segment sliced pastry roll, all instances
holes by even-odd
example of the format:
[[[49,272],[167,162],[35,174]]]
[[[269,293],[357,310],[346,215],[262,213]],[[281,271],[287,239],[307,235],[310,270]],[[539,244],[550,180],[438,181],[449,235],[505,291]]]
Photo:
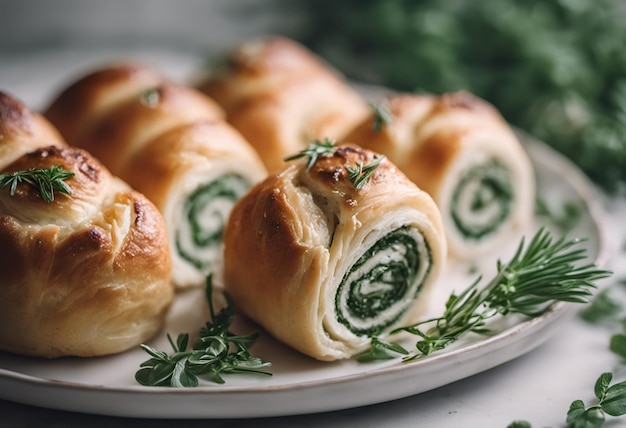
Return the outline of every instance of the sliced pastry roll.
[[[234,202],[254,184],[264,178],[267,172],[257,153],[240,134],[223,120],[223,111],[213,100],[198,91],[185,86],[156,80],[156,72],[139,71],[136,65],[104,69],[87,76],[63,91],[45,113],[67,138],[69,143],[87,150],[105,163],[111,170],[149,198],[160,210],[166,221],[173,260],[173,278],[177,287],[202,286],[208,273],[221,274],[222,258],[222,233],[225,221]],[[82,122],[71,122],[66,119],[75,110],[81,111]],[[108,86],[116,95],[109,95]],[[103,80],[102,75],[110,76]]]
[[[347,136],[346,140],[386,155],[414,182],[434,198],[442,214],[450,254],[461,259],[476,258],[523,230],[532,221],[535,186],[532,166],[526,153],[516,135],[493,106],[466,92],[455,92],[440,96],[404,94],[390,96]]]
[[[165,313],[173,298],[174,288],[171,282],[171,262],[164,222],[156,207],[145,197],[114,176],[87,152],[61,144],[50,145],[50,125],[18,102],[0,93],[0,153],[13,146],[19,157],[3,156],[0,160],[0,258],[0,350],[37,357],[96,356],[117,353],[138,345],[151,337],[162,327]],[[23,154],[19,147],[30,147]]]
[[[224,61],[220,62],[199,85],[200,89],[214,99],[225,109],[228,121],[239,130],[256,149],[270,172],[277,172],[284,167],[284,158],[302,149],[313,139],[338,139],[342,137],[368,114],[368,106],[355,90],[348,86],[343,76],[317,56],[297,42],[281,37],[267,37],[245,43],[230,52]]]
[[[429,305],[429,296],[446,260],[446,244],[439,212],[431,197],[416,186],[390,162],[370,151],[351,145],[334,147],[318,145],[307,160],[298,161],[277,174],[268,177],[237,202],[225,230],[225,261],[224,284],[240,310],[280,340],[303,353],[320,360],[333,360],[351,357],[367,348],[370,336],[387,334],[394,327],[417,321]]]

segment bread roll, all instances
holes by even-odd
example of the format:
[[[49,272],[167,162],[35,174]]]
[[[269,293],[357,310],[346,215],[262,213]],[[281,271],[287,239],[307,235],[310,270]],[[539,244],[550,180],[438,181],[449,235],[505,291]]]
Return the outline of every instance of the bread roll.
[[[0,91],[0,168],[9,164],[26,153],[43,146],[52,145],[65,145],[64,140],[56,129],[45,119],[41,115],[33,113],[25,104],[5,92]]]
[[[230,52],[226,60],[199,84],[200,89],[218,102],[225,109],[228,121],[254,146],[270,172],[277,172],[285,166],[284,158],[302,149],[313,140],[326,138],[334,140],[342,137],[368,114],[368,104],[347,84],[343,76],[303,46],[292,40],[280,37],[268,37],[247,42]]]
[[[390,95],[381,108],[388,108],[391,119],[388,123],[381,123],[375,111],[348,135],[344,140],[384,154],[414,182],[432,196],[441,211],[451,256],[465,260],[477,258],[509,239],[517,239],[531,222],[533,217],[535,186],[532,165],[520,142],[510,127],[492,105],[466,92],[455,92],[440,96],[405,94]]]
[[[415,186],[389,160],[383,159],[363,187],[357,190],[348,173],[360,163],[364,166],[376,161],[374,153],[352,145],[339,146],[318,158],[309,171],[305,161],[296,162],[278,174],[270,175],[235,204],[225,231],[225,267],[224,284],[239,309],[280,340],[303,353],[320,360],[334,360],[350,357],[368,348],[371,335],[383,335],[395,327],[418,321],[429,304],[429,296],[446,260],[446,244],[439,211],[430,196]]]
[[[3,318],[0,324],[0,349],[19,354],[50,358],[64,356],[96,356],[117,353],[138,345],[153,336],[162,326],[165,313],[173,298],[173,287],[170,280],[171,262],[163,219],[151,202],[108,171],[85,151],[60,144],[54,146],[49,124],[39,116],[32,114],[23,104],[0,93],[0,152],[4,154],[0,160],[0,175],[37,168],[44,169],[59,166],[75,175],[65,181],[71,190],[71,194],[56,193],[52,202],[45,202],[33,185],[23,182],[16,187],[13,195],[9,187],[0,190],[0,309]],[[8,148],[20,154],[17,158],[9,153]]]
[[[127,66],[122,65],[100,70],[86,76],[64,90],[52,103],[45,113],[71,144],[86,149],[137,190],[146,195],[157,207],[164,217],[167,226],[173,261],[173,276],[175,284],[180,288],[204,285],[207,273],[213,272],[218,278],[221,274],[222,256],[222,232],[225,220],[234,202],[254,184],[264,178],[267,172],[257,154],[242,136],[223,120],[223,111],[212,99],[194,89],[161,80],[156,72],[135,65]],[[81,112],[81,122],[67,121],[76,109]]]

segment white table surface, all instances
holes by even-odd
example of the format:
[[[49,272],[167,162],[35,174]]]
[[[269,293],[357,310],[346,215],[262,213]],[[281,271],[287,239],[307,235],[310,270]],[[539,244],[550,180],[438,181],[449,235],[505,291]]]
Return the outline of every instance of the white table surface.
[[[537,349],[515,360],[483,373],[425,393],[391,402],[329,413],[250,420],[157,420],[122,418],[74,413],[33,407],[0,400],[1,427],[110,427],[147,427],[156,428],[180,426],[182,422],[188,427],[258,427],[435,427],[441,428],[474,427],[504,427],[516,420],[527,420],[534,427],[564,427],[567,410],[574,399],[581,399],[588,403],[594,400],[593,389],[596,378],[603,372],[613,371],[615,381],[626,380],[626,368],[608,349],[611,332],[606,327],[588,325],[574,313],[561,326],[558,334]],[[35,109],[42,107],[59,88],[88,67],[123,57],[145,60],[165,69],[173,78],[188,79],[205,59],[192,57],[187,53],[148,51],[130,52],[122,51],[75,50],[62,52],[42,52],[26,55],[0,55],[0,89],[9,92]],[[614,276],[601,285],[610,286],[626,276],[626,259],[623,248],[626,232],[623,220],[626,216],[626,201],[601,195],[606,210],[609,256],[604,267],[615,271]],[[626,426],[626,418],[608,418],[605,427]]]

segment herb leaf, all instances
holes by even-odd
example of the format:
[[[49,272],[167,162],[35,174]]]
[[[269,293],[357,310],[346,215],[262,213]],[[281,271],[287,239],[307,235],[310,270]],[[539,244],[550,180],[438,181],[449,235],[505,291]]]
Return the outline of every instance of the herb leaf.
[[[379,132],[387,125],[391,124],[392,120],[392,115],[387,105],[379,103],[369,103],[373,111],[373,121],[372,128],[375,132]]]
[[[136,372],[135,377],[138,383],[148,386],[193,387],[199,386],[198,378],[204,378],[220,384],[226,383],[221,374],[238,373],[251,373],[267,375],[272,374],[259,369],[272,365],[271,363],[260,358],[252,356],[248,350],[254,343],[258,335],[238,336],[228,330],[234,318],[234,310],[230,297],[226,293],[227,306],[216,314],[212,298],[212,275],[208,275],[206,285],[206,295],[209,305],[211,319],[201,328],[192,348],[188,350],[189,340],[189,334],[185,333],[179,334],[175,343],[168,333],[167,338],[174,351],[171,355],[143,344],[140,347],[152,357],[140,365],[141,369]]]
[[[576,400],[571,403],[567,416],[566,423],[575,428],[600,428],[604,423],[606,414],[613,416],[621,416],[626,414],[626,382],[622,382],[612,385],[610,384],[613,377],[612,373],[607,372],[600,375],[595,384],[594,392],[598,400],[597,404],[586,407],[582,400]]]
[[[358,162],[354,168],[347,166],[345,167],[348,174],[348,178],[352,181],[354,185],[357,190],[361,189],[364,186],[385,157],[384,155],[376,155],[371,163],[364,165]]]
[[[516,313],[531,317],[539,316],[553,303],[559,301],[578,303],[586,303],[595,286],[594,281],[610,276],[611,272],[599,269],[592,264],[576,265],[585,258],[585,249],[573,248],[580,240],[567,240],[563,237],[555,241],[545,228],[540,228],[526,247],[523,238],[508,264],[497,261],[497,274],[482,288],[478,288],[481,277],[457,295],[452,293],[447,302],[442,316],[395,329],[391,334],[403,331],[420,337],[415,346],[417,351],[414,355],[404,357],[404,361],[416,359],[444,349],[467,333],[489,334],[490,330],[486,324],[488,320],[498,315],[503,316]]]
[[[308,157],[307,166],[306,165],[307,171],[311,169],[318,159],[319,156],[323,156],[329,154],[335,147],[335,142],[327,138],[324,141],[316,140],[303,150],[296,154],[288,157],[283,160],[288,161],[295,160],[301,158]]]
[[[68,171],[57,165],[49,168],[36,168],[8,173],[0,174],[0,190],[9,187],[10,195],[14,195],[19,184],[26,183],[37,188],[42,199],[46,202],[53,202],[55,191],[63,194],[70,195],[72,191],[70,187],[64,181],[74,176],[74,172]]]

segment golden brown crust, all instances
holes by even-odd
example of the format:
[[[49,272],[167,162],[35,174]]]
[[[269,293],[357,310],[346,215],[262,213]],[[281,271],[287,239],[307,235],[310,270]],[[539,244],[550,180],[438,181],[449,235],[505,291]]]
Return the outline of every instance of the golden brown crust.
[[[138,63],[121,63],[95,70],[87,74],[55,96],[53,101],[46,109],[44,114],[55,126],[69,144],[78,146],[83,139],[85,134],[100,117],[104,115],[118,104],[147,90],[167,81],[165,77],[151,67]]]
[[[12,196],[7,188],[0,191],[0,311],[4,315],[0,324],[0,349],[20,354],[52,358],[66,355],[93,356],[119,352],[139,344],[153,335],[161,328],[165,312],[173,298],[173,287],[170,280],[171,262],[163,219],[152,203],[116,178],[88,153],[82,150],[59,145],[49,146],[49,139],[38,139],[46,130],[20,131],[30,128],[17,121],[0,125],[0,148],[25,147],[34,148],[9,164],[0,164],[0,173],[59,166],[75,175],[65,181],[72,191],[70,195],[56,193],[53,201],[45,202],[34,187],[27,183],[19,184]],[[32,117],[32,113],[24,112],[21,103],[12,103],[17,113],[3,115],[3,121],[14,117]]]
[[[413,184],[390,162],[383,160],[364,186],[358,191],[346,172],[346,167],[370,163],[377,154],[352,145],[344,145],[321,157],[308,172],[303,161],[299,161],[277,174],[272,174],[246,194],[234,207],[224,233],[225,249],[224,285],[241,311],[262,325],[273,335],[301,352],[321,360],[345,358],[363,350],[367,339],[344,331],[337,324],[334,306],[336,291],[340,280],[365,250],[392,230],[405,226],[418,229],[429,243],[432,253],[431,275],[423,289],[423,303],[414,305],[399,322],[419,317],[428,299],[427,294],[445,261],[445,242],[439,213],[432,199]]]
[[[340,139],[357,123],[367,115],[368,110],[366,102],[350,87],[339,73],[303,46],[291,40],[280,38],[269,38],[250,42],[234,50],[229,58],[229,67],[210,77],[200,85],[201,89],[224,107],[229,122],[235,126],[256,149],[270,172],[276,172],[284,167],[284,158],[300,150],[315,139]]]
[[[454,232],[450,217],[451,189],[464,168],[489,159],[494,159],[506,166],[512,175],[512,181],[518,188],[512,222],[516,230],[525,227],[531,220],[533,184],[532,169],[528,158],[513,131],[500,114],[491,104],[465,91],[437,95],[393,94],[383,101],[382,107],[390,110],[391,122],[377,129],[374,111],[345,137],[344,141],[354,143],[386,155],[415,183],[433,197],[444,215],[448,237],[452,239]],[[450,248],[455,255],[475,257],[481,253],[475,245],[472,251],[465,251],[471,246],[451,244]]]
[[[267,172],[258,155],[241,135],[224,121],[224,111],[214,100],[197,90],[186,86],[160,80],[150,87],[154,80],[135,78],[136,74],[154,76],[155,72],[123,68],[119,69],[114,66],[87,76],[64,91],[58,100],[52,103],[48,113],[54,122],[60,115],[72,113],[72,107],[64,99],[72,100],[83,109],[81,119],[88,123],[67,124],[62,130],[64,135],[79,137],[70,142],[88,151],[104,163],[111,172],[125,180],[135,189],[146,195],[159,209],[167,224],[174,266],[174,283],[181,287],[203,285],[208,271],[221,270],[221,247],[201,243],[197,245],[188,219],[187,200],[197,190],[229,173],[241,179],[234,185],[248,186],[264,178]],[[227,210],[228,203],[222,198],[221,203],[217,203],[218,209]],[[179,245],[178,238],[187,238],[184,249]],[[222,228],[217,221],[212,221],[208,227]],[[209,229],[205,235],[213,236],[214,231]],[[219,212],[214,218],[227,215]]]
[[[241,173],[253,176],[255,182],[265,177],[267,173],[257,154],[242,136],[223,120],[197,122],[175,128],[158,136],[150,141],[141,152],[131,157],[121,174],[132,187],[139,189],[160,208],[165,206],[178,179],[195,170],[213,168],[217,173],[219,163],[235,163],[241,165]]]
[[[49,122],[39,115],[34,113],[24,104],[20,101],[6,93],[0,91],[0,166],[6,165],[12,162],[23,154],[45,145],[66,145],[58,132]]]
[[[72,196],[58,195],[52,203],[45,202],[27,185],[20,185],[14,197],[3,191],[0,195],[0,252],[8,257],[0,257],[0,271],[2,276],[0,310],[3,314],[3,322],[0,328],[0,349],[27,355],[53,357],[68,355],[91,356],[120,352],[149,338],[160,329],[165,312],[173,297],[173,288],[170,282],[171,263],[162,218],[154,206],[142,195],[132,191],[122,182],[112,177],[84,151],[52,146],[27,154],[5,169],[10,171],[59,165],[77,175],[66,182],[72,189]]]
[[[232,49],[222,61],[214,67],[199,85],[200,90],[208,94],[214,99],[230,114],[237,105],[252,97],[265,94],[270,94],[291,82],[309,74],[335,72],[324,63],[323,59],[315,55],[299,43],[287,38],[279,36],[269,36],[249,41]]]

